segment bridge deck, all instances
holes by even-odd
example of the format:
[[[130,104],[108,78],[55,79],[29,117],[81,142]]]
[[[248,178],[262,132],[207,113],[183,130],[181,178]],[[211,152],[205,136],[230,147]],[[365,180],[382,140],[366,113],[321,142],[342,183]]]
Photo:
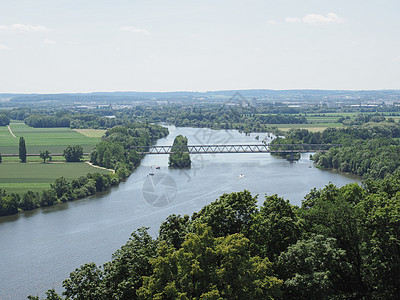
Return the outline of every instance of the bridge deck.
[[[321,151],[326,151],[333,147],[339,147],[342,145],[336,144],[265,144],[248,144],[246,145],[201,145],[175,146],[175,149],[181,149],[182,152],[192,154],[204,154],[235,153],[303,153]],[[130,148],[135,150],[140,154],[169,154],[174,153],[173,146],[136,146]]]

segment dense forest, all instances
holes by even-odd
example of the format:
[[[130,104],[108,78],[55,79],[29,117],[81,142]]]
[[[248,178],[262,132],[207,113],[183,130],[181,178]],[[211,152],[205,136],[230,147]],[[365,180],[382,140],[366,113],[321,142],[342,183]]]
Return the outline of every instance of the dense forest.
[[[172,168],[189,168],[191,165],[191,161],[187,146],[188,144],[188,139],[181,135],[179,135],[175,137],[171,150],[171,152],[172,152],[169,157],[169,167]]]
[[[301,207],[293,206],[286,200],[276,195],[266,196],[261,206],[257,206],[258,199],[247,191],[223,195],[217,200],[190,216],[171,215],[161,224],[157,238],[150,237],[145,227],[135,231],[127,243],[113,255],[113,259],[101,267],[89,262],[75,270],[63,283],[65,299],[396,299],[400,299],[400,203],[399,199],[400,185],[400,173],[381,180],[366,180],[362,187],[353,183],[340,188],[330,184],[320,190],[313,189],[303,200]],[[64,299],[52,290],[48,290],[46,299]],[[29,299],[40,299],[31,295]]]
[[[313,133],[306,130],[292,130],[286,133],[284,137],[280,137],[273,140],[272,144],[341,144],[343,147],[335,147],[324,153],[322,152],[317,153],[312,157],[319,167],[331,168],[361,176],[365,178],[383,178],[400,169],[400,124],[392,122],[369,122],[362,125],[356,125],[343,128],[328,128],[321,133],[317,132]]]

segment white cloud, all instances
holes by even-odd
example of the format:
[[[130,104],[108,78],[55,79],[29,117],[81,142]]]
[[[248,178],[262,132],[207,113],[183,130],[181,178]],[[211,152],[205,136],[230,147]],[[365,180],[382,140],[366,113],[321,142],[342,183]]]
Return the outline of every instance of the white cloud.
[[[332,13],[328,13],[326,16],[315,14],[310,14],[306,16],[302,19],[303,21],[304,22],[308,24],[339,24],[344,22],[344,19],[340,17],[336,14]]]
[[[285,22],[288,23],[296,23],[300,22],[312,25],[329,24],[339,24],[344,23],[345,20],[334,13],[328,13],[326,16],[317,14],[309,14],[305,16],[302,18],[297,18],[289,17],[285,18]]]
[[[302,22],[302,19],[300,18],[287,17],[286,19],[285,17],[285,22],[288,23],[293,23]]]
[[[56,41],[50,39],[46,39],[42,42],[45,44],[50,44],[48,45],[56,44]]]
[[[13,24],[11,25],[0,25],[0,31],[19,32],[46,32],[50,31],[47,27],[40,25],[22,24]]]
[[[281,23],[274,20],[268,20],[268,22],[267,23],[271,25],[278,25]]]
[[[125,31],[133,33],[137,33],[147,35],[151,34],[150,33],[149,31],[145,29],[135,28],[131,26],[124,26],[119,28],[120,31]]]
[[[12,49],[4,45],[0,44],[0,50],[9,50]]]

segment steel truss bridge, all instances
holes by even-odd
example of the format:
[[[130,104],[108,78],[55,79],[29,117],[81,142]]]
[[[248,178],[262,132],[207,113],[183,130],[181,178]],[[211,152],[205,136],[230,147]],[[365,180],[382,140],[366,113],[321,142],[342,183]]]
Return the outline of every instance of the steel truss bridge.
[[[130,148],[140,154],[170,154],[180,150],[184,153],[195,154],[199,154],[242,153],[300,153],[315,152],[319,151],[324,152],[333,147],[341,147],[341,144],[239,144],[235,145],[186,145],[173,146],[164,146],[135,146]]]

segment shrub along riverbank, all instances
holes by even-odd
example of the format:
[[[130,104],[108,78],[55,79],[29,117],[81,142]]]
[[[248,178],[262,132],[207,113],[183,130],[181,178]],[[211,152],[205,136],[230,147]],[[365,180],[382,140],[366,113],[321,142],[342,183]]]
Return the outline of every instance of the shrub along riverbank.
[[[71,201],[95,194],[95,193],[107,190],[109,187],[117,185],[120,181],[126,179],[140,163],[143,156],[130,149],[133,146],[149,146],[158,139],[168,135],[168,129],[154,124],[141,124],[131,124],[124,126],[117,126],[107,131],[105,136],[101,142],[97,145],[92,153],[90,159],[93,164],[115,170],[115,174],[108,173],[104,174],[98,173],[91,173],[76,179],[69,181],[62,177],[58,178],[51,184],[49,189],[45,190],[41,193],[29,191],[21,196],[15,193],[9,194],[4,189],[0,189],[0,216],[3,216],[15,214],[22,210],[31,210],[40,207],[48,207],[60,202]]]
[[[341,148],[332,148],[328,151],[324,153],[316,153],[312,158],[320,167],[336,169],[343,172],[350,173],[367,178],[383,178],[394,173],[396,171],[400,171],[400,124],[391,122],[372,122],[361,125],[355,125],[340,129],[336,128],[328,128],[321,133],[319,132],[314,133],[306,130],[293,130],[289,131],[285,134],[285,138],[277,138],[273,140],[271,144],[342,144]]]

